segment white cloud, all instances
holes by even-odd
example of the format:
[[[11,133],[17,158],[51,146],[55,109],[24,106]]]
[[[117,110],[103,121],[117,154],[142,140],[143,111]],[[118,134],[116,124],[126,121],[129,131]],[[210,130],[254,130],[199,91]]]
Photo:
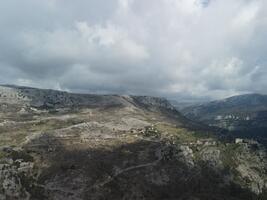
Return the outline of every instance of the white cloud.
[[[255,2],[251,2],[247,5],[240,9],[242,10],[238,12],[236,17],[235,18],[233,22],[233,26],[237,26],[239,28],[243,26],[246,26],[250,24],[255,19],[257,14],[258,14],[259,8],[259,1],[253,1]]]

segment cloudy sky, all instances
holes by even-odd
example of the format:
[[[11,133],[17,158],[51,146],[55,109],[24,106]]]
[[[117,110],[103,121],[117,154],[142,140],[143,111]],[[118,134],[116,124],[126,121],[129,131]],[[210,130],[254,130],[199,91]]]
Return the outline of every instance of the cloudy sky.
[[[201,97],[220,98],[236,94],[251,92],[267,93],[267,0],[114,0],[6,0],[1,0],[0,8],[0,83],[4,83],[67,90],[77,92],[106,93],[133,94],[143,94],[173,98],[182,96],[187,97]]]

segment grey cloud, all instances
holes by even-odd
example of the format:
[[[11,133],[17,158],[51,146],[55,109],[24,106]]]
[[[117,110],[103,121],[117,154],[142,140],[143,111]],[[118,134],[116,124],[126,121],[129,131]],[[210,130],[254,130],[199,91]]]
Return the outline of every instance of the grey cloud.
[[[93,0],[89,1],[53,0],[42,1],[38,0],[12,0],[0,2],[0,71],[0,83],[21,84],[39,87],[46,87],[80,92],[144,94],[175,98],[177,96],[207,96],[213,98],[219,98],[235,94],[247,92],[256,92],[267,93],[266,68],[267,63],[265,53],[267,49],[266,38],[266,13],[267,3],[263,0],[160,0],[156,3],[152,0]]]

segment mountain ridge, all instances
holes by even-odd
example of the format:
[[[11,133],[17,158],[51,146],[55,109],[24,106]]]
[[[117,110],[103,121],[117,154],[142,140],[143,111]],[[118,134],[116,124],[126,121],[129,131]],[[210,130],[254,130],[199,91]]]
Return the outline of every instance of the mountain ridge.
[[[267,129],[267,95],[261,94],[245,94],[231,97],[221,100],[213,101],[198,105],[186,107],[187,108],[180,109],[180,112],[188,118],[192,120],[198,121],[205,124],[210,126],[223,128],[228,130],[237,135],[247,137],[257,138],[258,136],[263,137],[267,137],[266,133]]]
[[[176,109],[169,102],[167,99],[160,97],[144,96],[128,95],[124,95],[104,94],[106,95],[98,94],[76,93],[71,93],[66,91],[62,91],[49,89],[41,89],[30,87],[19,86],[11,85],[0,85],[0,94],[8,96],[8,94],[11,98],[18,97],[18,98],[22,96],[26,100],[30,101],[30,105],[36,107],[48,106],[52,107],[63,106],[61,107],[68,106],[90,106],[90,105],[101,106],[101,102],[105,105],[111,104],[116,104],[116,100],[118,105],[123,103],[123,101],[127,101],[130,103],[137,103],[142,104],[148,106],[155,106],[173,110]],[[5,92],[4,88],[9,88],[10,90]],[[96,102],[100,103],[97,105]]]

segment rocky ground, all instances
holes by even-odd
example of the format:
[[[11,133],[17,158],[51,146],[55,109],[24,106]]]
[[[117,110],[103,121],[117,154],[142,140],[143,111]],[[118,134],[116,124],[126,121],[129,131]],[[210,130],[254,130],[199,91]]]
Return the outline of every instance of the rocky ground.
[[[267,178],[266,151],[259,143],[248,140],[227,141],[217,137],[212,130],[184,118],[164,99],[150,97],[85,95],[73,94],[49,90],[43,90],[5,86],[0,88],[0,199],[17,199],[21,200],[32,199],[36,200],[43,199],[75,200],[90,199],[94,200],[115,199],[135,200],[144,199],[182,199],[186,200],[231,199],[235,200],[254,199],[266,199]]]

